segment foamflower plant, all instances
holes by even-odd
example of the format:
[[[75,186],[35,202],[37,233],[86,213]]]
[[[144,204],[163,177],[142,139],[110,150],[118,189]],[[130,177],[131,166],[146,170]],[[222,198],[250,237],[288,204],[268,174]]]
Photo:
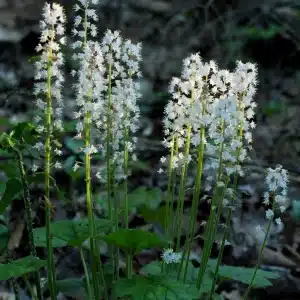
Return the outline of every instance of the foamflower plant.
[[[52,4],[46,3],[43,10],[43,19],[40,23],[41,32],[40,42],[36,48],[37,53],[41,53],[40,60],[36,62],[35,84],[34,93],[37,97],[36,103],[41,112],[41,116],[36,116],[35,119],[38,125],[37,129],[43,136],[43,143],[40,142],[34,146],[39,150],[43,150],[45,159],[44,171],[45,177],[45,208],[47,251],[48,283],[52,300],[56,298],[56,279],[55,266],[52,243],[51,221],[52,209],[50,194],[51,167],[53,166],[52,157],[53,153],[61,153],[59,149],[53,149],[53,135],[55,130],[63,131],[62,121],[63,107],[63,100],[61,92],[62,85],[64,81],[64,77],[61,68],[64,62],[61,46],[65,44],[64,27],[66,20],[63,7],[56,3]],[[54,166],[60,169],[60,163],[56,162]]]
[[[170,80],[169,89],[170,99],[166,104],[163,116],[165,156],[161,157],[157,177],[167,174],[168,180],[164,200],[155,207],[159,212],[153,210],[154,205],[146,199],[152,199],[154,193],[142,188],[134,199],[129,180],[131,173],[131,163],[137,160],[136,149],[138,142],[140,112],[138,101],[141,97],[139,80],[141,76],[142,46],[123,37],[119,31],[106,30],[102,38],[98,37],[96,6],[100,0],[74,0],[75,13],[71,47],[74,66],[70,78],[73,82],[74,96],[71,100],[75,125],[73,139],[81,144],[70,168],[75,173],[84,168],[83,179],[87,217],[52,222],[53,197],[52,188],[59,189],[61,182],[55,182],[55,169],[64,170],[65,165],[60,160],[65,151],[56,140],[57,133],[64,134],[64,117],[63,84],[64,50],[68,45],[64,36],[66,20],[63,7],[58,4],[45,4],[40,24],[41,36],[36,49],[40,55],[36,65],[34,91],[38,113],[34,118],[36,131],[40,138],[32,147],[43,154],[43,165],[35,160],[30,166],[23,160],[21,143],[16,143],[16,136],[23,141],[22,134],[28,133],[20,124],[11,135],[4,134],[0,136],[1,149],[7,146],[13,149],[19,163],[20,179],[9,178],[0,206],[3,213],[9,203],[23,189],[30,242],[31,255],[18,260],[11,260],[9,252],[7,264],[0,264],[0,280],[11,280],[18,298],[17,277],[23,277],[34,299],[44,299],[43,288],[39,278],[39,270],[45,267],[50,298],[55,300],[66,282],[57,276],[54,248],[65,247],[78,247],[84,274],[80,280],[69,280],[72,292],[76,292],[78,287],[85,291],[85,297],[92,300],[109,299],[216,299],[218,285],[223,277],[242,282],[247,285],[243,298],[247,300],[253,288],[268,286],[277,275],[260,269],[262,256],[272,224],[282,224],[278,212],[283,213],[286,208],[288,173],[282,166],[267,170],[266,182],[267,190],[264,195],[268,223],[256,266],[252,268],[239,268],[222,265],[224,246],[230,244],[230,228],[232,216],[237,203],[238,178],[247,174],[243,166],[245,161],[249,159],[248,151],[252,149],[252,131],[256,126],[254,121],[256,104],[254,100],[257,83],[257,69],[255,64],[238,61],[233,71],[219,69],[215,61],[204,62],[199,53],[192,54],[183,60],[181,75]],[[35,173],[42,169],[44,178],[45,227],[34,228],[31,212],[30,189],[27,172]],[[204,245],[197,267],[191,262],[195,259],[193,251],[199,203],[203,193],[210,193],[210,216],[202,224],[204,228]],[[137,212],[144,216],[155,215],[165,231],[158,233],[130,228],[130,213],[134,209],[132,199],[136,202]],[[188,174],[195,171],[189,222],[184,225],[186,192],[189,187]],[[157,259],[143,266],[136,263],[135,256],[144,250],[155,248]],[[95,192],[99,186],[102,190],[106,204],[98,210]],[[214,242],[220,243],[219,255],[215,261],[210,258]],[[46,260],[37,257],[36,247],[46,247]],[[31,272],[35,272],[37,294],[27,277]],[[107,260],[102,259],[104,243],[107,247]],[[221,218],[227,212],[225,224],[221,224]],[[220,242],[216,240],[220,230],[222,229]],[[15,183],[20,189],[11,188]],[[264,230],[258,225],[257,230]]]

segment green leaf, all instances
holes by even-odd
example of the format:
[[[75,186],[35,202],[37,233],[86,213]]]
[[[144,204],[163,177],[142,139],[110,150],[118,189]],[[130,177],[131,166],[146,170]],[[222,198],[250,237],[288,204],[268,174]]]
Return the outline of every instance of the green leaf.
[[[6,281],[13,277],[19,277],[24,275],[28,273],[34,272],[38,270],[46,265],[46,261],[34,256],[27,256],[27,257],[17,260],[7,264],[0,264],[0,280]]]
[[[158,208],[162,200],[162,194],[160,189],[159,188],[155,188],[149,189],[146,187],[139,187],[132,192],[128,194],[128,197],[129,209],[137,208],[143,205],[153,210]]]
[[[187,284],[182,283],[172,279],[166,278],[162,276],[151,276],[145,277],[136,275],[131,279],[120,279],[116,282],[114,287],[117,297],[130,296],[130,299],[135,300],[149,300],[159,299],[176,300],[174,299],[186,300],[199,299],[200,293],[197,289],[195,285]]]
[[[53,236],[52,243],[53,247],[78,246],[82,245],[85,240],[89,238],[89,232],[88,219],[83,219],[79,220],[64,220],[55,222],[51,224],[51,229]],[[40,228],[35,228],[33,233],[36,246],[41,247],[47,247],[46,234],[46,230],[44,226]],[[97,235],[101,233],[106,233],[110,230],[112,226],[112,222],[108,220],[102,219],[95,219],[95,223],[96,231]]]
[[[19,168],[17,160],[13,159],[14,160],[8,161],[10,162],[4,161],[0,163],[0,171],[1,169],[5,173],[8,178],[19,178],[20,174]]]
[[[6,183],[4,182],[0,182],[0,194],[3,194],[5,191],[6,187]]]
[[[147,221],[149,223],[158,223],[163,227],[164,227],[164,223],[166,218],[168,217],[167,214],[168,213],[166,207],[167,206],[162,206],[157,209],[151,209],[144,205],[145,206],[141,206],[138,210],[138,213],[142,215],[146,222]]]
[[[75,139],[73,138],[68,137],[65,141],[66,147],[70,150],[75,154],[78,154],[82,152],[82,151],[79,149],[84,147],[84,141]]]
[[[141,272],[142,272],[148,275],[157,275],[161,274],[161,270],[162,264],[160,261],[154,261],[150,263],[145,265],[141,268]]]
[[[119,247],[132,253],[137,253],[144,249],[155,247],[161,247],[166,246],[167,243],[159,238],[158,236],[150,232],[145,231],[136,229],[120,229],[119,231],[110,233],[107,235],[99,238],[109,244],[115,245]]]
[[[78,278],[70,278],[62,280],[57,280],[56,283],[57,290],[65,295],[69,297],[76,298],[83,298],[85,294],[85,290],[83,284],[83,280]]]
[[[23,146],[24,144],[24,142],[31,145],[35,143],[39,135],[35,127],[32,123],[28,122],[20,122],[22,123],[18,123],[13,129],[11,134],[12,136],[19,145],[19,146]]]
[[[70,156],[64,161],[64,162],[63,166],[65,171],[69,173],[74,173],[73,171],[73,167],[76,161],[76,156],[72,156],[74,155]]]
[[[230,279],[241,282],[245,284],[250,284],[253,274],[253,273],[255,269],[253,268],[249,268],[230,266],[223,265],[219,267],[219,276],[224,279]],[[256,276],[254,280],[253,286],[262,288],[263,287],[267,287],[272,285],[272,283],[269,279],[276,279],[280,277],[278,273],[261,270],[257,270]],[[210,260],[209,265],[214,269],[215,264],[215,260]]]
[[[1,150],[6,150],[10,149],[10,143],[9,145],[10,136],[5,132],[1,134],[0,137],[0,144]]]
[[[154,261],[142,267],[141,271],[149,275],[160,275],[161,273],[161,262],[157,261]],[[210,292],[213,282],[213,273],[211,272],[206,272],[202,280],[201,288],[200,289],[200,293],[206,293]],[[197,280],[199,269],[200,268],[195,268],[191,262],[189,262],[186,279],[189,284],[195,284]],[[168,277],[174,280],[177,280],[177,276],[178,272],[179,264],[170,264],[168,267]],[[181,274],[182,278],[183,278],[183,270]]]
[[[6,184],[6,188],[1,200],[0,201],[0,214],[3,214],[5,210],[10,204],[15,197],[19,194],[22,188],[22,186],[20,180],[16,178],[10,178]]]
[[[150,169],[149,162],[141,161],[142,160],[137,160],[135,161],[131,161],[129,162],[129,166],[131,170],[140,171],[148,171]]]

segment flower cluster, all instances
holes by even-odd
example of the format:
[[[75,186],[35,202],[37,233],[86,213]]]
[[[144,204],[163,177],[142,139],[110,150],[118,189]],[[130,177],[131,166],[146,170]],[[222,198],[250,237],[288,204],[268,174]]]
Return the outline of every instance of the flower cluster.
[[[74,34],[80,37],[80,42],[75,42],[73,46],[75,48],[81,47],[81,51],[74,55],[74,59],[79,60],[80,67],[78,71],[72,71],[73,76],[77,75],[78,79],[78,83],[76,86],[76,102],[79,109],[75,114],[75,118],[79,120],[76,127],[77,131],[77,138],[82,138],[86,123],[91,123],[90,129],[92,133],[97,129],[98,134],[93,136],[90,142],[100,144],[103,150],[102,152],[105,156],[107,148],[103,146],[109,139],[111,149],[110,154],[111,163],[115,165],[115,171],[122,174],[122,168],[124,156],[124,148],[135,160],[134,150],[136,142],[136,138],[130,138],[131,134],[136,132],[138,127],[139,109],[136,103],[140,96],[139,89],[139,84],[135,81],[135,77],[140,77],[139,63],[141,60],[141,44],[134,45],[130,40],[124,41],[118,31],[107,30],[100,44],[86,40],[89,28],[92,37],[96,34],[95,28],[88,20],[90,17],[93,21],[97,21],[95,11],[89,8],[90,2],[95,5],[97,1],[79,1],[81,5],[75,5],[75,11],[85,10],[85,18],[83,19],[79,16],[75,18],[75,25]],[[93,153],[97,152],[99,147],[90,144],[88,148],[85,152]],[[97,178],[105,180],[106,174],[102,174],[106,170],[100,170],[97,174]],[[81,24],[83,29],[79,32],[76,28]]]
[[[277,165],[275,169],[267,168],[267,175],[265,179],[266,184],[268,187],[268,192],[264,192],[264,204],[269,206],[270,202],[270,196],[274,197],[273,209],[268,209],[266,212],[266,218],[268,219],[273,218],[276,206],[278,206],[280,211],[283,213],[286,208],[285,204],[286,204],[287,189],[288,179],[288,172],[284,169],[283,169],[281,165]],[[280,224],[281,222],[280,218],[275,220],[277,224]]]
[[[169,101],[165,108],[165,117],[163,121],[164,125],[164,133],[166,137],[163,143],[166,147],[170,148],[174,146],[171,140],[174,136],[178,145],[179,151],[177,155],[173,158],[172,163],[173,168],[176,168],[184,162],[183,146],[184,148],[188,136],[191,140],[191,143],[195,146],[200,145],[200,130],[202,126],[207,127],[212,121],[211,116],[208,112],[209,106],[213,99],[208,92],[207,77],[216,70],[216,64],[212,61],[208,63],[203,63],[199,54],[194,54],[184,60],[182,74],[181,78],[173,78],[170,84],[169,91],[172,95],[173,100]],[[190,156],[186,157],[188,163],[191,159]]]
[[[178,253],[174,252],[172,248],[168,248],[170,249],[164,249],[162,254],[161,255],[161,256],[163,260],[166,264],[177,263],[179,263],[180,262],[182,257],[182,253]]]
[[[250,63],[244,64],[238,60],[236,70],[232,73],[226,70],[220,70],[210,78],[210,83],[214,97],[213,107],[212,111],[214,120],[211,124],[208,130],[209,139],[213,142],[207,144],[206,148],[209,155],[214,156],[221,157],[227,174],[230,175],[236,172],[242,177],[244,174],[240,164],[246,159],[247,152],[243,144],[244,138],[249,145],[252,140],[252,135],[251,130],[256,127],[253,121],[254,109],[256,105],[253,101],[253,96],[255,92],[256,78],[256,66]],[[211,159],[210,163],[207,167],[213,169],[219,167],[219,161],[216,159]]]
[[[80,68],[78,72],[78,82],[75,86],[76,92],[76,103],[79,109],[75,112],[74,117],[79,120],[76,126],[77,134],[77,138],[81,138],[84,130],[84,122],[96,122],[103,111],[103,92],[107,90],[107,85],[105,84],[104,75],[105,71],[104,62],[100,45],[96,42],[88,41],[83,52],[78,54],[80,61]],[[91,154],[97,152],[97,149],[91,144],[89,148],[84,150],[85,153],[89,153]],[[88,115],[88,121],[86,118]]]
[[[93,37],[97,36],[97,26],[90,21],[96,22],[98,21],[98,17],[96,13],[95,9],[90,8],[90,4],[95,5],[99,3],[99,0],[78,0],[78,3],[75,4],[74,7],[76,14],[79,12],[83,12],[83,15],[76,15],[74,22],[74,27],[72,31],[73,36],[77,36],[80,38],[72,45],[73,49],[79,48],[83,48],[85,43],[87,42],[88,34],[89,34]],[[76,53],[75,56],[76,58]]]
[[[43,19],[40,23],[41,33],[40,42],[36,48],[36,52],[40,53],[40,59],[35,64],[35,82],[34,93],[37,97],[36,104],[42,114],[35,116],[34,120],[38,124],[37,129],[40,133],[44,133],[46,131],[45,124],[45,114],[48,106],[51,119],[55,119],[51,123],[50,132],[52,133],[54,129],[61,131],[63,130],[62,119],[64,106],[61,92],[64,79],[61,69],[64,62],[63,56],[61,52],[61,46],[65,44],[65,38],[64,34],[65,30],[64,26],[66,19],[62,6],[58,4],[53,4],[45,3],[43,11]],[[44,143],[36,143],[35,148],[40,151],[44,149]]]
[[[141,59],[141,44],[134,44],[129,40],[124,41],[117,30],[114,32],[107,30],[102,41],[101,46],[105,64],[107,69],[105,75],[105,81],[111,88],[103,103],[102,110],[96,123],[98,130],[102,133],[102,136],[106,136],[109,125],[111,147],[113,154],[110,159],[115,166],[118,173],[122,176],[122,168],[124,156],[124,148],[128,152],[132,159],[136,159],[134,152],[136,141],[136,137],[130,138],[138,130],[139,108],[136,101],[140,98],[139,85],[134,79],[141,77],[139,66]]]
[[[253,98],[257,81],[256,76],[257,72],[255,64],[238,62],[234,72],[218,69],[215,62],[203,63],[199,54],[194,54],[184,60],[181,78],[172,78],[169,89],[173,99],[169,101],[165,109],[164,128],[165,139],[163,143],[168,148],[174,147],[174,140],[178,145],[179,153],[172,158],[172,168],[177,168],[185,159],[189,162],[191,158],[190,154],[185,157],[183,148],[187,142],[189,134],[191,146],[197,147],[201,143],[202,138],[205,145],[205,151],[210,158],[205,165],[206,169],[216,170],[220,164],[220,157],[224,167],[223,171],[228,175],[236,173],[242,176],[243,172],[240,164],[246,159],[247,151],[243,144],[244,139],[250,145],[253,137],[251,131],[255,126],[253,120],[255,104]],[[205,128],[205,137],[201,137],[201,128]],[[219,180],[218,185],[224,184]],[[162,164],[166,159],[162,157]]]

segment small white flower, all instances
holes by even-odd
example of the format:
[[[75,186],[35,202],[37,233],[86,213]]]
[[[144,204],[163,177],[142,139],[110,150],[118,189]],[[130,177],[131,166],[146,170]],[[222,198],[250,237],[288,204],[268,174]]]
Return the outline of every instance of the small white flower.
[[[174,250],[170,248],[168,249],[164,249],[162,254],[161,255],[161,256],[163,260],[166,264],[177,263],[179,263],[180,262],[182,257],[182,253],[177,253],[173,251]]]
[[[200,224],[200,226],[204,226],[208,223],[206,221],[202,221]]]
[[[32,172],[36,172],[37,171],[39,167],[37,165],[33,164],[32,169],[31,167]]]
[[[73,172],[76,172],[80,167],[78,163],[76,162],[73,167]]]
[[[279,208],[281,213],[284,213],[286,209],[286,207],[284,206],[280,206]]]
[[[160,163],[164,163],[166,160],[166,159],[163,155],[163,157],[161,157],[160,161],[162,162]]]
[[[261,232],[262,230],[262,229],[261,225],[258,225],[255,227],[256,231],[257,232]]]
[[[269,208],[266,212],[266,219],[270,220],[268,219],[270,219],[274,216],[274,212],[270,209]]]
[[[60,162],[56,162],[54,166],[56,169],[61,169],[62,168],[62,164]]]
[[[39,151],[44,150],[44,144],[41,142],[36,143],[33,147],[34,148],[35,148]]]
[[[157,172],[160,174],[162,174],[164,171],[161,167]]]
[[[282,222],[280,217],[279,217],[275,219],[275,223],[278,225],[281,225],[282,223]]]
[[[224,187],[225,185],[226,184],[222,181],[218,181],[217,184],[218,187]]]
[[[56,155],[60,156],[64,153],[62,151],[56,148],[54,151]]]
[[[232,244],[227,240],[225,240],[225,244],[223,245],[227,246]]]
[[[97,153],[97,150],[95,146],[91,145],[90,146],[85,148],[83,152],[86,154],[92,154]]]

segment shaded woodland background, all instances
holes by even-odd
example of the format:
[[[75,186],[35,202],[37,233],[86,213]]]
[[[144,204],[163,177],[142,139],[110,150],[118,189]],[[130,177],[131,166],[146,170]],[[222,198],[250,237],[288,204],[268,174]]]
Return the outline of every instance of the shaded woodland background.
[[[262,238],[255,230],[256,225],[266,226],[262,201],[264,168],[281,163],[290,173],[290,208],[284,216],[282,226],[274,226],[265,254],[263,265],[266,269],[279,271],[283,276],[273,287],[257,292],[257,299],[300,299],[300,293],[300,104],[300,0],[252,0],[196,0],[102,0],[97,9],[99,16],[99,40],[107,28],[121,31],[123,37],[142,42],[143,56],[141,85],[143,97],[140,101],[142,114],[138,148],[139,165],[134,167],[131,179],[132,190],[142,185],[150,189],[159,187],[164,191],[166,187],[166,178],[157,174],[160,156],[167,154],[161,143],[163,110],[169,98],[168,84],[173,76],[180,76],[183,58],[198,51],[205,60],[215,59],[220,68],[234,69],[236,60],[249,61],[257,63],[259,78],[256,100],[258,104],[256,117],[257,127],[254,133],[252,160],[246,167],[247,176],[239,181],[239,199],[243,206],[235,211],[232,236],[224,258],[226,264],[251,266],[255,263]],[[35,105],[32,93],[34,67],[31,58],[36,55],[34,50],[39,38],[39,21],[44,0],[0,0],[0,132],[8,130],[13,123],[31,119],[34,113]],[[69,112],[74,104],[71,80],[67,78],[65,94],[67,108],[65,118],[71,124],[61,141],[66,144],[64,170],[56,174],[56,179],[70,198],[68,202],[57,198],[55,219],[72,218],[84,213],[84,188],[79,178],[73,178],[68,170],[72,164],[69,158],[72,146],[68,147],[73,128],[71,122],[72,116]],[[26,242],[27,236],[24,223],[22,201],[13,201],[8,218],[3,221],[8,223],[14,236],[13,247],[16,257],[21,256],[28,251]],[[82,272],[79,255],[76,250],[64,249],[57,253],[58,276],[62,278],[71,273],[75,276]],[[33,204],[37,226],[43,226],[43,213],[38,200],[42,192],[42,186],[36,185],[33,190]],[[227,299],[239,299],[239,285],[229,282],[220,287]],[[131,227],[158,226],[155,221],[151,224],[134,212],[131,218]],[[198,233],[202,234],[201,221],[206,219],[209,213],[208,205],[204,200],[199,208]],[[58,0],[66,9],[69,21],[73,19],[72,0]],[[147,253],[136,258],[135,268],[151,260],[154,253]],[[66,60],[65,70],[68,75],[73,66],[70,49],[66,49]],[[200,255],[202,243],[200,239],[195,246],[194,253]],[[72,41],[71,29],[73,25],[68,23],[68,39]],[[187,191],[187,213],[191,198]],[[6,158],[0,158],[1,165],[8,163]],[[193,185],[193,171],[188,182]],[[217,243],[213,255],[218,255]]]

